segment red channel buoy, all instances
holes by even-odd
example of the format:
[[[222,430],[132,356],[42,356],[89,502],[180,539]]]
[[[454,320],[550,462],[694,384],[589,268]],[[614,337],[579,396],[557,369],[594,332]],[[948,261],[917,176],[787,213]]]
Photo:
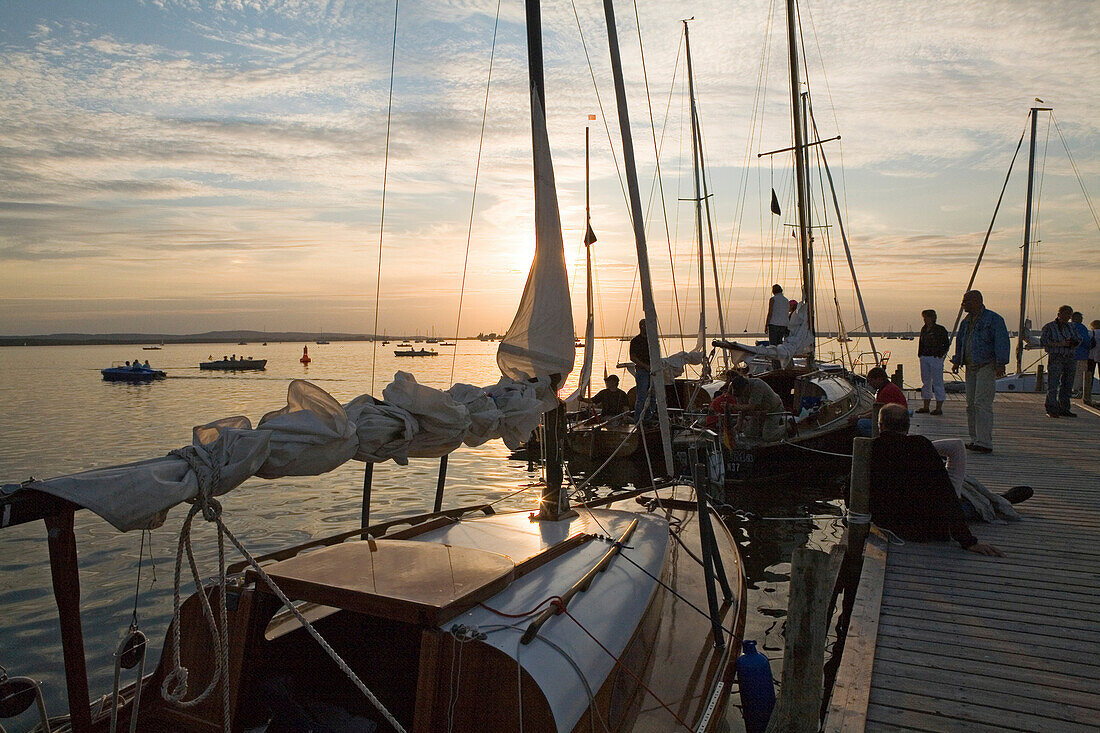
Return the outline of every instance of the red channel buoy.
[[[308,353],[308,346],[303,346],[303,354],[300,361],[303,365],[307,365],[311,362],[311,358]]]

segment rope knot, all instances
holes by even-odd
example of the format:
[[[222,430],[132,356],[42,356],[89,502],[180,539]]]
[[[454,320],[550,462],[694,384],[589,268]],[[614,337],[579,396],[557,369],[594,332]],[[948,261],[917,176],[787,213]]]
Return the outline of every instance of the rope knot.
[[[161,687],[163,697],[168,701],[178,703],[183,701],[187,694],[188,684],[188,672],[187,668],[181,666],[177,666],[166,675]]]
[[[549,605],[555,609],[555,614],[558,615],[566,611],[566,605],[563,599],[559,596],[555,596],[549,599]]]

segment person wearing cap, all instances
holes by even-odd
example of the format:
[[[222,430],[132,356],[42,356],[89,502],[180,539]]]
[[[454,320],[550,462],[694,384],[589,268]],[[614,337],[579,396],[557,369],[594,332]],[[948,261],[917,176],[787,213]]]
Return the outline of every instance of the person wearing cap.
[[[757,378],[749,378],[737,372],[730,372],[727,378],[727,392],[736,399],[736,407],[731,407],[731,411],[736,410],[740,415],[735,429],[741,439],[748,443],[769,442],[777,441],[786,437],[786,410],[781,399],[767,383]]]
[[[605,388],[592,397],[589,401],[600,409],[601,416],[606,419],[621,415],[630,409],[627,393],[619,388],[619,377],[613,373],[604,378]]]

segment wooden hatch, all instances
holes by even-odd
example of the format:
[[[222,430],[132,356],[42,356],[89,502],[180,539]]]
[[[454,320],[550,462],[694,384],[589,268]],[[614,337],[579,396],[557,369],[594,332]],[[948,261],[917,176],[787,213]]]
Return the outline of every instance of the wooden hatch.
[[[471,548],[428,542],[390,539],[353,542],[328,547],[267,566],[265,571],[290,599],[317,603],[364,614],[424,625],[437,626],[497,593],[513,580],[515,573],[514,561],[504,555]],[[264,582],[249,570],[249,577],[261,591],[271,593]]]

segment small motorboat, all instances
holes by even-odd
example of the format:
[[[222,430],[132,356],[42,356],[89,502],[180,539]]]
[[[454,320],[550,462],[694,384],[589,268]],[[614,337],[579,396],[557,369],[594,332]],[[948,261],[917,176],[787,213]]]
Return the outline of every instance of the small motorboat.
[[[228,371],[251,370],[265,370],[267,361],[266,359],[243,358],[233,358],[203,362],[198,365],[201,370],[217,370]]]
[[[157,345],[153,345],[151,346],[143,346],[142,349],[145,350],[161,350],[163,346]]]
[[[131,365],[127,362],[123,365],[115,363],[109,368],[102,369],[101,373],[104,381],[139,383],[149,382],[166,378],[166,373],[138,363]]]
[[[434,349],[429,350],[427,349],[422,348],[418,349],[394,350],[394,355],[400,357],[425,356],[437,356],[438,352]]]

